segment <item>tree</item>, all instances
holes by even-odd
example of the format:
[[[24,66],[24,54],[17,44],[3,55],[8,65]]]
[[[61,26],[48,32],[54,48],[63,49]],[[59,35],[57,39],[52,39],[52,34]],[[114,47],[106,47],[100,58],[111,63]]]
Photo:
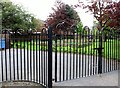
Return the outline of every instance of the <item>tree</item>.
[[[15,5],[11,2],[1,2],[2,10],[2,29],[13,29],[11,30],[15,31],[19,29],[22,29],[26,31],[30,29],[34,29],[36,25],[33,21],[34,17],[34,16],[23,9],[22,6],[16,5]]]
[[[35,18],[34,17],[33,22],[37,25],[35,27],[36,31],[37,31],[41,32],[43,27],[44,27],[45,22],[39,19]]]
[[[108,2],[104,0],[98,0],[90,2],[90,4],[86,5],[79,1],[79,4],[74,6],[77,7],[83,7],[81,8],[86,9],[87,7],[88,11],[90,11],[92,13],[98,22],[99,23],[98,30],[104,29],[104,27],[108,27],[108,26],[112,28],[119,28],[120,26],[120,2],[114,2],[110,0],[109,2]]]
[[[0,4],[0,29],[2,29],[2,6]]]
[[[114,2],[106,7],[106,11],[103,13],[106,14],[106,18],[110,20],[106,23],[106,27],[107,26],[114,29],[119,29],[120,27],[120,1],[118,2]]]
[[[77,25],[77,32],[78,34],[82,33],[83,29],[83,25],[82,22],[79,22]]]
[[[56,5],[54,6],[57,8],[52,8],[52,9],[54,12],[50,14],[46,22],[47,22],[48,26],[52,26],[53,28],[54,33],[57,33],[59,29],[62,29],[64,31],[70,30],[71,26],[73,25],[77,25],[80,21],[80,19],[77,13],[72,7],[67,4],[60,2],[62,1],[57,1]],[[59,24],[60,24],[61,24],[60,26]],[[59,26],[58,28],[58,24]]]

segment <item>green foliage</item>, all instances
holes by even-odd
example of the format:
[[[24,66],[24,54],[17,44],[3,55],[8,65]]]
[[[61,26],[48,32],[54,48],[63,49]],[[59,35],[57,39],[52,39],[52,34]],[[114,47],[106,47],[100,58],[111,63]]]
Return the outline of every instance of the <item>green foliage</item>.
[[[33,15],[29,13],[22,8],[22,6],[13,4],[12,2],[1,2],[2,8],[2,28],[5,29],[10,29],[14,30],[21,29],[25,30],[25,31],[30,29],[34,29],[36,24],[33,22],[34,17],[33,16]]]
[[[81,34],[81,33],[83,30],[83,26],[82,22],[79,22],[77,25],[77,33],[80,34]]]
[[[92,27],[92,32],[93,36],[96,36],[98,31],[98,29],[94,27],[93,29]]]
[[[45,26],[43,21],[42,21],[38,19],[34,18],[33,21],[36,25],[35,28],[37,31],[41,32],[43,27]]]
[[[2,29],[2,6],[0,4],[0,29]]]

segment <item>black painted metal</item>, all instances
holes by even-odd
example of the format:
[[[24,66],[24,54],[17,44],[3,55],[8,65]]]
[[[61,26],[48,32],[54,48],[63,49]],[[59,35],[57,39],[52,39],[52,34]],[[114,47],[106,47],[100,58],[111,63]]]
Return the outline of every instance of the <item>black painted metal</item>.
[[[95,34],[89,31],[86,33],[85,29],[84,31],[78,34],[79,33],[72,33],[71,31],[69,35],[67,30],[67,35],[63,34],[61,34],[64,39],[58,39],[55,41],[59,40],[60,41],[59,44],[60,48],[59,46],[58,48],[61,49],[55,52],[55,64],[55,70],[57,75],[55,75],[55,82],[59,82],[61,81],[74,79],[82,77],[86,77],[92,75],[99,74],[111,71],[116,70],[117,70],[117,65],[118,65],[116,60],[114,59],[116,58],[112,58],[111,59],[112,55],[116,56],[113,54],[110,54],[114,51],[109,51],[117,45],[113,44],[115,45],[111,44],[115,42],[111,40],[113,39],[107,38],[107,43],[105,42],[104,41],[102,32],[97,31]],[[110,56],[104,57],[103,52],[105,52],[105,54],[107,54]],[[104,48],[105,46],[110,47],[105,51]],[[74,36],[74,38],[68,38],[68,36],[70,37]],[[81,47],[81,49],[78,49],[78,47]],[[117,37],[113,38],[116,39],[117,39]],[[56,50],[57,50],[57,47],[57,46],[56,45]],[[58,43],[54,44],[57,45],[57,44]],[[67,48],[69,47],[70,49]],[[113,35],[112,33],[111,35]],[[116,69],[115,68],[116,66]]]
[[[47,44],[47,50],[48,48],[48,41],[42,39],[42,36],[49,36],[46,34],[39,34],[36,32],[23,34],[19,32],[21,31],[12,32],[5,30],[6,31],[2,31],[0,35],[0,41],[3,37],[5,40],[5,47],[0,49],[0,76],[0,82],[7,81],[29,81],[39,83],[46,87],[50,86],[49,82],[48,81],[48,77],[50,80],[50,77],[48,75],[48,71],[50,76],[50,74],[51,73],[52,74],[50,69],[50,65],[48,62],[48,59],[51,55],[48,56],[48,53],[45,47],[46,45],[44,44]],[[2,42],[0,45],[3,46]],[[49,68],[48,69],[48,63],[49,64]],[[50,36],[52,36],[51,34]],[[52,54],[52,51],[51,52]]]
[[[52,29],[53,28],[49,27],[48,32],[48,87],[51,88],[52,88]]]
[[[35,82],[41,84],[46,87],[51,88],[52,88],[52,82],[54,77],[55,81],[55,82],[59,82],[67,80],[75,79],[92,75],[99,74],[115,70],[118,70],[119,54],[112,51],[110,50],[112,49],[119,45],[120,38],[119,34],[112,33],[112,32],[108,35],[107,42],[108,43],[105,42],[103,38],[103,34],[99,32],[95,32],[95,36],[92,32],[84,30],[83,31],[79,33],[75,33],[69,30],[64,31],[62,30],[58,31],[61,33],[56,34],[52,34],[52,29],[53,28],[49,27],[48,32],[42,33],[40,34],[36,32],[27,33],[23,34],[18,32],[11,32],[6,30],[4,33],[0,32],[4,35],[5,41],[5,48],[1,49],[0,50],[0,82],[7,81],[30,81]],[[103,52],[107,55],[109,56],[105,57],[104,57]],[[106,50],[105,51],[105,46],[110,47]],[[0,41],[3,37],[0,36]],[[111,35],[114,38],[110,38]],[[111,58],[113,57],[117,57],[117,59],[115,58]],[[2,46],[2,42],[0,45]],[[45,31],[47,30],[42,30]]]
[[[58,73],[57,68],[57,36],[55,34],[55,82],[57,82],[57,71]]]

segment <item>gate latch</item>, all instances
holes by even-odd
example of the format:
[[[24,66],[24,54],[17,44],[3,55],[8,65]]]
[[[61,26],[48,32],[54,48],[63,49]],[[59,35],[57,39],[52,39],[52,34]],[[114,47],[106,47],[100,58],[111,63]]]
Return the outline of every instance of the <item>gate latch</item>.
[[[101,54],[102,54],[102,49],[105,49],[103,48],[95,48],[93,49],[98,50],[98,53]]]

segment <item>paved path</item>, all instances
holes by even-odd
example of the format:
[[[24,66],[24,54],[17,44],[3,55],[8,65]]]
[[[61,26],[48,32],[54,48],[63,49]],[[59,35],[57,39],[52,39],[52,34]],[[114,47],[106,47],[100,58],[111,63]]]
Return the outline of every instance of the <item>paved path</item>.
[[[95,75],[88,77],[81,78],[68,81],[54,83],[54,86],[118,86],[118,71],[113,71],[111,72],[105,73],[100,76],[101,75]]]
[[[106,73],[105,73],[100,76],[101,75],[95,75],[88,77],[76,79],[68,81],[53,83],[53,85],[54,87],[52,88],[56,87],[54,88],[58,88],[58,86],[62,86],[60,88],[63,86],[80,86],[78,87],[83,86],[90,86],[88,87],[93,86],[111,86],[113,88],[112,86],[118,86],[118,71],[114,71]],[[27,86],[29,86],[29,87],[32,86],[33,88],[33,85],[38,86],[37,84],[31,83],[32,84],[28,83],[22,83],[24,84],[18,83],[13,84],[15,83],[5,83],[4,82],[4,86],[8,86],[10,86],[9,87],[7,87],[8,88],[13,88],[11,87],[10,87],[11,86],[16,86],[16,87],[17,88],[17,86],[20,86],[20,85],[28,87]],[[3,86],[3,84],[0,84],[0,88]],[[39,88],[42,88],[40,85]],[[24,88],[23,86],[22,88]],[[38,88],[37,86],[36,88]]]

